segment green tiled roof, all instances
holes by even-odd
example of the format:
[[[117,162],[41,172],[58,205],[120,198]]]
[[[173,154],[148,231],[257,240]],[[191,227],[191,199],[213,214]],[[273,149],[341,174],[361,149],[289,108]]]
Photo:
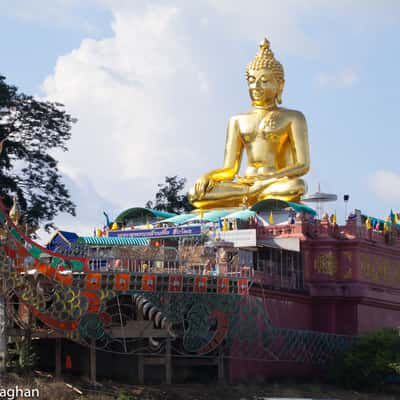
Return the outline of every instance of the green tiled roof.
[[[81,244],[85,244],[91,246],[106,246],[104,247],[113,246],[145,246],[149,244],[148,240],[144,238],[131,238],[121,237],[123,238],[115,237],[78,237],[77,243]]]

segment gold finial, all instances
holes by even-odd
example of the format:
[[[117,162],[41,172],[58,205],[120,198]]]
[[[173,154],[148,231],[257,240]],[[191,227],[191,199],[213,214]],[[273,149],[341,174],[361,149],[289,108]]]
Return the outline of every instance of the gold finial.
[[[259,45],[260,49],[269,49],[270,43],[267,38],[263,38]]]
[[[270,42],[265,38],[260,42],[259,49],[254,59],[248,64],[246,71],[247,76],[250,70],[257,70],[265,68],[270,69],[274,75],[278,82],[284,82],[284,72],[283,67],[279,61],[275,59],[274,55],[270,47]]]
[[[14,194],[13,199],[13,203],[12,207],[9,212],[9,216],[16,226],[17,225],[18,225],[21,215],[21,213],[18,205],[16,196]]]

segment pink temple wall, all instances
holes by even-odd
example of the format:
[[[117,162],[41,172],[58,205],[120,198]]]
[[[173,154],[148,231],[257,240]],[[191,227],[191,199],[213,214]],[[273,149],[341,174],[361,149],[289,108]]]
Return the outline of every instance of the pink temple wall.
[[[338,239],[338,230],[331,229],[313,239],[303,236],[301,240],[301,252],[303,259],[305,285],[308,290],[308,294],[271,290],[254,289],[250,295],[264,298],[263,303],[273,325],[281,328],[305,330],[348,335],[355,335],[387,327],[400,328],[400,233],[397,245],[391,245],[376,233],[365,232],[361,229],[361,236],[357,237],[355,233],[347,238]],[[232,358],[228,363],[231,381],[258,380],[280,376],[303,376],[314,374],[312,367],[297,363],[278,360],[274,362]],[[298,234],[300,226],[290,227],[297,232],[285,232],[288,236]],[[258,284],[262,283],[262,277],[257,276]]]
[[[386,327],[395,327],[400,326],[400,249],[381,244],[373,244],[362,240],[338,241],[332,238],[325,238],[321,240],[304,242],[303,249],[306,281],[309,286],[313,304],[312,329],[327,332],[353,335]]]
[[[289,299],[283,299],[268,297],[265,299],[264,303],[273,324],[282,328],[293,329],[304,329],[306,330],[311,329],[312,319],[312,310],[310,302],[304,302],[303,295],[298,297],[292,297]]]
[[[396,310],[384,310],[379,307],[359,304],[357,308],[358,316],[358,333],[363,333],[368,332],[384,327],[400,327],[400,309]]]

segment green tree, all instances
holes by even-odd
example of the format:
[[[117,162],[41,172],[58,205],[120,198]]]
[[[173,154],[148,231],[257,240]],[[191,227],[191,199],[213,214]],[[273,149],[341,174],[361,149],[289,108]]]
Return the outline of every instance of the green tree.
[[[177,214],[193,210],[192,206],[189,202],[186,193],[182,195],[182,189],[183,191],[186,182],[186,178],[180,178],[177,176],[165,176],[165,183],[158,184],[159,191],[155,194],[155,201],[149,201],[146,203],[146,207]]]
[[[15,338],[14,345],[16,346],[9,350],[8,355],[9,357],[7,361],[9,367],[18,374],[22,374],[26,375],[30,373],[36,364],[38,360],[38,356],[35,351],[30,341],[25,338]]]
[[[70,138],[71,125],[76,121],[64,111],[62,104],[38,100],[31,96],[18,92],[17,88],[6,83],[5,77],[0,76],[0,142],[2,146],[2,152],[0,156],[0,195],[8,208],[12,203],[12,197],[16,196],[22,215],[21,223],[25,223],[32,227],[37,227],[43,224],[47,232],[53,225],[53,219],[60,211],[75,215],[75,205],[71,200],[67,189],[62,182],[57,166],[57,162],[50,152],[56,149],[67,150],[66,143]]]
[[[348,388],[365,389],[369,389],[374,390],[379,389],[383,386],[385,379],[391,376],[400,376],[400,336],[396,329],[385,328],[380,330],[362,335],[356,339],[352,345],[341,353],[336,356],[331,365],[329,371],[329,377],[332,382]]]

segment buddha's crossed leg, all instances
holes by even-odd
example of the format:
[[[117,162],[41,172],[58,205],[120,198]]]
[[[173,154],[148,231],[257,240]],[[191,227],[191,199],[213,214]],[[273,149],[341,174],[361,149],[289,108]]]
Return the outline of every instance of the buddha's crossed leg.
[[[208,192],[200,199],[193,189],[189,192],[189,199],[195,207],[206,209],[222,207],[237,207],[242,205],[245,196],[251,205],[258,201],[266,199],[277,199],[287,201],[299,201],[301,196],[306,190],[306,184],[301,178],[289,179],[287,177],[275,180],[268,179],[255,181],[252,185],[246,185],[233,181],[216,183],[214,188]]]

